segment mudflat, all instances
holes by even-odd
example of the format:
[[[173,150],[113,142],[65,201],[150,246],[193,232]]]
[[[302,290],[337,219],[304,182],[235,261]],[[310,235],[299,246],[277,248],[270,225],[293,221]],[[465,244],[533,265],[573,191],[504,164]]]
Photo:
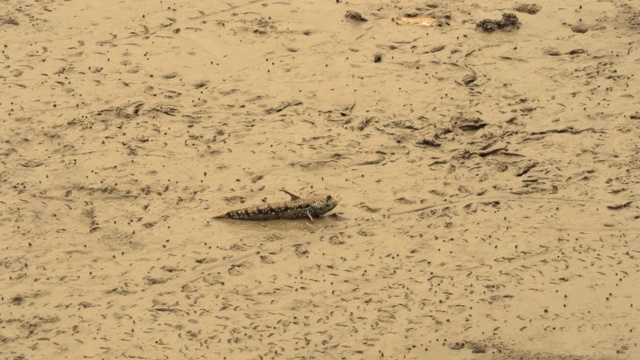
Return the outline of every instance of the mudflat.
[[[138,0],[126,1],[0,1],[0,358],[5,359],[375,359],[640,359],[640,143],[640,7],[631,1],[543,1],[523,4],[507,1],[237,1],[223,2]],[[340,201],[336,209],[319,219],[240,222],[211,218],[229,210],[288,200],[281,187],[303,197],[328,194]]]

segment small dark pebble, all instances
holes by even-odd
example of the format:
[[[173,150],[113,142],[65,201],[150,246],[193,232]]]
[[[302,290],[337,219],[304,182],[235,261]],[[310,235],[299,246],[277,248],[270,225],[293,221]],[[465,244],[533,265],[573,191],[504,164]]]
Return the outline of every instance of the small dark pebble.
[[[571,30],[575,33],[586,33],[590,28],[590,26],[586,24],[581,23],[571,26]]]
[[[10,301],[12,305],[19,305],[23,304],[24,300],[24,298],[23,297],[18,295],[19,296],[14,296]]]
[[[586,52],[586,50],[584,49],[573,49],[566,53],[568,55],[574,55],[585,54]]]
[[[353,21],[364,22],[368,21],[368,19],[364,18],[360,13],[348,10],[345,14],[345,18],[346,18]]]
[[[424,139],[416,143],[419,146],[428,147],[426,146],[433,147],[439,147],[442,145],[433,139],[424,138]]]

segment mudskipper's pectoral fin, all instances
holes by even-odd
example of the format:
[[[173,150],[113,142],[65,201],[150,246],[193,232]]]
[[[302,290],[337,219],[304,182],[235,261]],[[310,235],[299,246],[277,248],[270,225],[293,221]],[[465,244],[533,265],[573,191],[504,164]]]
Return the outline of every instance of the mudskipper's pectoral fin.
[[[312,223],[314,221],[312,216],[308,210],[307,211],[306,213]]]
[[[281,189],[279,190],[289,195],[290,196],[292,201],[295,200],[301,199],[300,198],[300,197],[296,195],[291,193],[284,189]]]

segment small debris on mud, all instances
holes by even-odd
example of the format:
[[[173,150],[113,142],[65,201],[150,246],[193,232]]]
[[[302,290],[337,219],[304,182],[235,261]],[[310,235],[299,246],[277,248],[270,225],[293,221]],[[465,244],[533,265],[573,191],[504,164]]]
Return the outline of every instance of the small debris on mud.
[[[502,13],[502,19],[498,20],[485,19],[477,23],[475,26],[486,32],[492,32],[498,30],[507,32],[511,31],[515,28],[519,28],[520,23],[518,18],[515,14],[511,13]]]
[[[523,13],[525,13],[533,15],[537,14],[541,9],[541,6],[537,4],[530,3],[528,4],[517,4],[514,8],[514,10]]]
[[[419,15],[414,13],[412,14],[406,14],[403,16],[398,16],[392,19],[396,24],[401,25],[413,24],[418,25],[431,27],[436,26],[441,26],[438,20],[434,18],[429,17],[417,16]]]

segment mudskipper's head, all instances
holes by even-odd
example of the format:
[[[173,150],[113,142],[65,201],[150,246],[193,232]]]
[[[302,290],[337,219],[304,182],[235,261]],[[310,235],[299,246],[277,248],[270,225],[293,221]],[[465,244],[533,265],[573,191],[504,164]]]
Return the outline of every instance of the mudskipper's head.
[[[332,210],[337,206],[338,202],[337,200],[333,199],[331,195],[327,195],[323,197],[320,197],[312,201],[312,207],[316,216],[322,215]]]

